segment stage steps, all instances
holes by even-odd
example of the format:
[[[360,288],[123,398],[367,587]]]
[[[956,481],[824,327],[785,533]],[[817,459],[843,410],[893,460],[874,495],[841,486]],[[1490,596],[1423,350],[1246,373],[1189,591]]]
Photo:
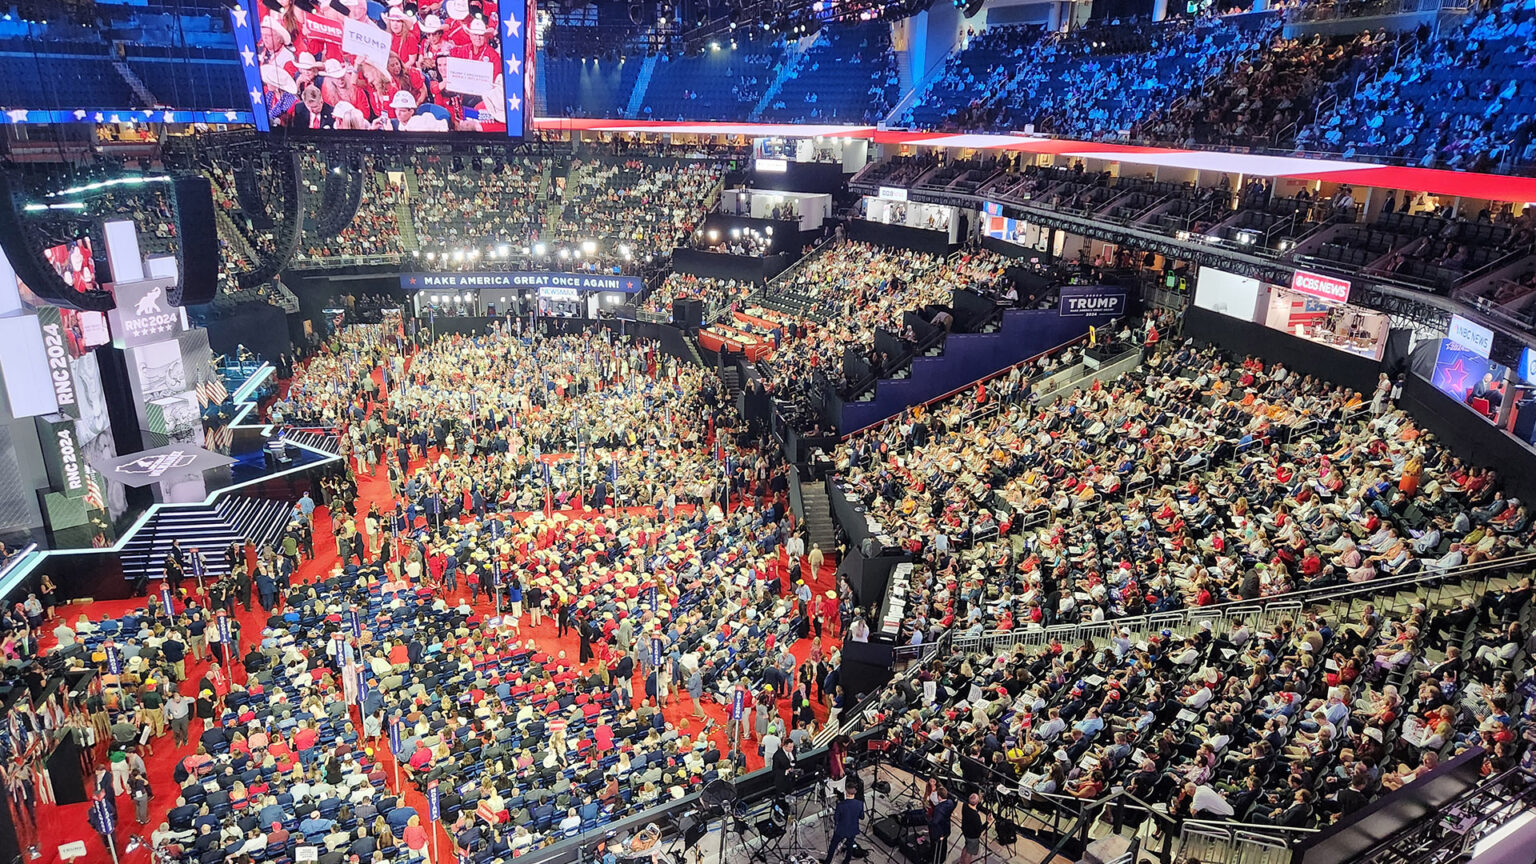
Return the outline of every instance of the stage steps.
[[[832,514],[824,482],[815,481],[803,483],[801,487],[802,512],[806,534],[805,548],[807,553],[815,546],[819,546],[825,556],[826,561],[831,562],[837,560],[836,522]]]
[[[315,449],[334,456],[340,456],[340,445],[335,433],[300,429],[290,429],[285,432],[283,437],[287,441]]]
[[[158,509],[124,546],[120,557],[125,576],[130,582],[147,572],[152,579],[160,578],[163,572],[162,563],[170,550],[172,542],[179,539],[184,553],[196,548],[201,551],[206,565],[205,575],[220,576],[227,574],[228,568],[224,559],[224,550],[232,543],[243,543],[245,539],[225,518],[217,507],[204,505],[170,505]],[[189,567],[187,577],[192,577]]]
[[[292,510],[292,503],[277,500],[239,496],[226,496],[219,499],[215,506],[225,520],[249,542],[260,548],[276,544],[290,521]]]

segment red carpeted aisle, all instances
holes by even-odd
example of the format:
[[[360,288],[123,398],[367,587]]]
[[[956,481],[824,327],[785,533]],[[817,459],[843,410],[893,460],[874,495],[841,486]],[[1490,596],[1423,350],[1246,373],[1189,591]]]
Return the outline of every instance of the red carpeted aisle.
[[[145,864],[151,860],[147,843],[130,853],[125,849],[131,835],[148,836],[176,803],[175,763],[192,752],[204,726],[194,716],[190,731],[191,746],[176,748],[170,735],[151,741],[154,751],[143,755],[154,794],[147,826],[136,825],[131,799],[125,795],[118,797],[118,853],[122,864]],[[39,804],[40,841],[25,824],[17,824],[22,843],[37,842],[43,864],[57,862],[57,846],[79,839],[86,843],[88,862],[110,860],[96,833],[86,823],[87,804],[58,806]],[[318,508],[314,518],[316,558],[302,563],[294,582],[308,582],[331,572],[338,560],[332,532],[332,515],[327,508]],[[534,639],[540,648],[553,654],[563,650],[573,666],[579,654],[578,639],[571,633],[561,639],[550,615],[536,628],[525,613],[520,639]],[[387,478],[382,469],[377,477],[358,475],[358,511],[365,513],[375,502],[383,513],[393,509]],[[145,604],[144,599],[102,602],[61,608],[58,613],[73,623],[82,612],[94,619],[119,616]],[[664,716],[686,734],[695,735],[704,720],[695,719],[687,693],[675,693],[663,709]],[[246,646],[262,632],[267,615],[255,604],[251,613],[237,607]],[[705,713],[715,724],[710,738],[725,751],[727,709],[705,698]],[[818,573],[809,574],[809,584],[817,598],[835,588],[835,562],[827,561]],[[193,696],[198,682],[208,669],[207,661],[195,662],[189,656],[181,691]],[[425,798],[407,783],[402,783],[404,800],[425,817],[428,810]],[[396,789],[394,767],[387,746],[376,746],[375,753],[387,773],[390,788]],[[801,662],[809,655],[812,640],[802,638],[790,648]],[[791,590],[787,561],[781,553],[776,565],[786,593]],[[439,860],[450,860],[447,833],[438,827]],[[753,744],[746,745],[749,771],[763,766]],[[494,600],[483,597],[475,607],[485,615],[494,614]],[[461,580],[459,589],[448,595],[456,601],[469,601],[471,595]],[[828,653],[840,645],[840,639],[830,634],[823,637],[823,650]],[[826,707],[818,702],[814,708],[819,723],[826,719]],[[230,670],[235,681],[244,682],[244,672],[237,667]],[[644,693],[644,680],[637,671],[635,693]],[[105,764],[105,745],[98,745],[97,764]],[[583,518],[581,511],[559,511],[573,519]],[[780,700],[783,719],[788,720],[787,700]],[[51,635],[44,639],[44,647],[50,647]],[[44,629],[50,631],[56,622],[51,622]]]

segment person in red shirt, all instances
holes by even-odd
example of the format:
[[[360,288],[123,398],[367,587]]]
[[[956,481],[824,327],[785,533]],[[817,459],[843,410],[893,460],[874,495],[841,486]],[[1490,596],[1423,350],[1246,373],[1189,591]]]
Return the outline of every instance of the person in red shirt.
[[[411,20],[401,7],[393,5],[384,17],[385,25],[391,37],[390,53],[408,65],[414,63],[420,52],[421,41]]]

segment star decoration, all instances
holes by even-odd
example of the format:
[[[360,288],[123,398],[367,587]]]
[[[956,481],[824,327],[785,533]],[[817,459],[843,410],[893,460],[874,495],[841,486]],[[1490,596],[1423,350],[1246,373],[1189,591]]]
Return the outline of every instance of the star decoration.
[[[254,67],[255,54],[248,46],[240,52],[246,66]]]
[[[520,73],[520,69],[522,62],[519,58],[510,56],[505,59],[509,70],[509,74],[515,75]]]
[[[515,16],[509,16],[504,23],[508,35],[515,37],[520,37],[520,29],[523,23],[518,21]]]
[[[28,113],[26,109],[13,109],[6,112],[12,123],[22,123],[26,122]]]
[[[515,94],[508,98],[509,111],[516,111],[520,110],[522,102],[521,98]]]
[[[96,112],[94,116],[94,121],[99,123],[105,121],[105,115],[101,112]]]
[[[253,103],[259,104],[261,100],[261,92],[259,88],[253,87],[249,92]]]
[[[73,113],[74,118],[77,120],[84,120],[87,112],[83,109],[76,109]]]
[[[237,112],[233,111],[225,111],[224,115],[227,121],[234,121],[237,116]]]
[[[173,112],[168,110],[163,113],[163,122],[173,122]]]
[[[1468,371],[1462,358],[1458,358],[1452,365],[1443,369],[1442,374],[1442,380],[1444,384],[1441,389],[1450,393],[1457,398],[1464,396],[1467,390],[1466,382]]]
[[[120,122],[120,118],[118,114],[112,114],[109,118],[109,122],[116,123]]]
[[[231,13],[237,27],[248,27],[247,16],[247,11],[242,4],[238,3],[232,8]]]

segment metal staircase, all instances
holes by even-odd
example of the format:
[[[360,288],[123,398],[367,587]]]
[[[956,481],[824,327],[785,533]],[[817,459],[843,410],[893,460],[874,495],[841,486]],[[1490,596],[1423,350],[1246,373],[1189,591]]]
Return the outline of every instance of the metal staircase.
[[[625,119],[637,119],[642,110],[650,81],[658,61],[658,56],[654,54],[647,54],[637,75],[624,115]]]
[[[837,542],[836,535],[836,523],[831,511],[824,482],[818,481],[810,481],[801,484],[802,517],[806,533],[806,552],[818,545],[829,561],[836,559]]]
[[[142,80],[125,61],[114,56],[109,62],[132,91],[143,107],[154,107],[162,104]],[[122,51],[119,45],[118,52]]]

